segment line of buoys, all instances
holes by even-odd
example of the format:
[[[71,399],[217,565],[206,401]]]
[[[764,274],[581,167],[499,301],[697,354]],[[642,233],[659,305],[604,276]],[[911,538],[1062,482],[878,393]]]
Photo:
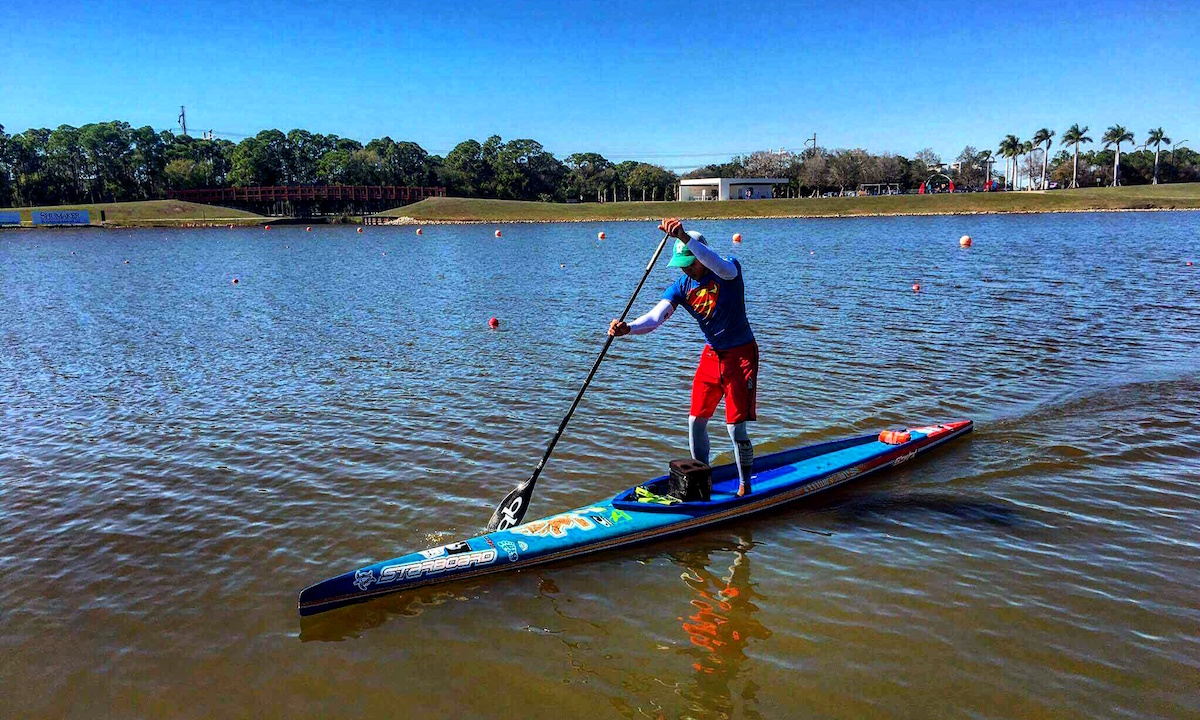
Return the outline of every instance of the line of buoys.
[[[742,241],[742,235],[739,233],[734,233],[732,237],[732,242],[735,243],[741,243]]]
[[[494,231],[494,237],[498,238],[502,237],[502,232],[498,229]]]
[[[606,239],[606,235],[604,231],[600,231],[598,234],[598,240],[602,240]]]
[[[423,232],[422,228],[418,227],[416,230],[416,234],[418,235],[422,235],[424,233]]]
[[[488,324],[489,328],[494,329],[498,329],[500,325],[500,322],[497,317],[493,317],[489,319]]]
[[[971,247],[972,243],[972,238],[968,235],[963,235],[959,241],[960,247],[965,248]]]
[[[921,290],[921,285],[918,283],[916,283],[912,285],[912,291],[915,293],[919,293]]]

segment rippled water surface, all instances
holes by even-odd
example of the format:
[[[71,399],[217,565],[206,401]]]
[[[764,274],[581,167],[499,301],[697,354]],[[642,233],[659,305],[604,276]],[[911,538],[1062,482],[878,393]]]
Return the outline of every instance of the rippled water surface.
[[[784,509],[681,537],[550,566],[417,591],[299,621],[294,600],[301,587],[356,566],[477,533],[497,501],[532,469],[659,238],[652,223],[509,225],[497,240],[489,227],[353,228],[4,232],[0,238],[0,715],[7,717],[975,717],[1196,717],[1200,712],[1200,501],[1200,267],[1200,214],[1127,214],[694,223],[722,252],[735,252],[745,265],[750,315],[762,350],[760,417],[752,432],[761,453],[900,423],[973,417],[975,434],[909,464]],[[617,342],[541,481],[531,517],[577,506],[661,472],[669,459],[686,455],[685,418],[690,376],[702,345],[695,324],[681,312],[656,334]],[[636,308],[648,307],[677,272],[660,262]]]

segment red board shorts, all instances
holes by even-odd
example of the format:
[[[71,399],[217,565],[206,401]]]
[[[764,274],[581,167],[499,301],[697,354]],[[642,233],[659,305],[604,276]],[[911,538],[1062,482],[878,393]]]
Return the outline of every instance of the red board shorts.
[[[719,352],[709,345],[705,346],[693,380],[690,415],[700,418],[710,418],[714,413],[720,401],[724,397],[727,424],[756,420],[757,377],[759,364],[758,346],[755,341]]]

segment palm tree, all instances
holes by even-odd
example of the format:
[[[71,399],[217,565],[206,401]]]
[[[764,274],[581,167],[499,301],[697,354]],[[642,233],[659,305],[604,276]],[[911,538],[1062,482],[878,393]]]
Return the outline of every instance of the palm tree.
[[[1018,156],[1019,157],[1026,155],[1032,152],[1035,146],[1032,141],[1025,141],[1021,146],[1021,151]],[[1026,190],[1032,190],[1032,175],[1029,176]]]
[[[1116,187],[1120,185],[1119,178],[1119,170],[1121,146],[1121,142],[1134,142],[1134,135],[1124,127],[1119,125],[1114,125],[1109,128],[1103,137],[1104,147],[1115,146],[1114,178],[1112,186]]]
[[[1078,188],[1077,175],[1079,148],[1080,143],[1090,143],[1094,141],[1086,135],[1089,129],[1087,125],[1081,128],[1078,124],[1073,124],[1068,130],[1063,133],[1062,140],[1065,145],[1073,145],[1074,149],[1073,170],[1073,178],[1070,188]]]
[[[992,152],[989,150],[984,150],[979,155],[979,160],[983,163],[985,171],[985,178],[984,191],[989,190],[992,158]]]
[[[1043,128],[1036,132],[1033,139],[1033,143],[1039,147],[1044,144],[1046,146],[1043,154],[1041,184],[1041,189],[1046,191],[1046,176],[1048,164],[1048,156],[1049,150],[1052,144],[1052,139],[1055,133],[1049,129]]]
[[[1000,143],[998,147],[999,153],[1006,158],[1006,173],[1007,179],[1013,190],[1016,190],[1014,173],[1009,171],[1014,162],[1014,158],[1021,145],[1021,141],[1014,135],[1008,134]]]
[[[1159,161],[1161,144],[1171,144],[1171,139],[1166,137],[1162,127],[1149,130],[1147,144],[1152,144],[1156,145],[1154,167],[1153,184],[1159,184]]]

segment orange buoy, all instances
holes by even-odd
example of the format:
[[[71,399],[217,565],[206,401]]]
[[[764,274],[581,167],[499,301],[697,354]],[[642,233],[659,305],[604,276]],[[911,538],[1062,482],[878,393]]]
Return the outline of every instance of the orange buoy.
[[[742,235],[739,233],[735,233],[732,237],[732,242],[735,243],[741,243],[742,241]]]
[[[494,235],[497,239],[498,238],[502,237],[502,232],[498,229],[494,231]]]
[[[489,318],[488,324],[489,328],[493,329],[497,329],[500,325],[500,321],[495,317]]]
[[[416,234],[418,235],[422,235],[424,233],[423,232],[422,228],[418,227],[416,230]]]
[[[233,285],[238,285],[240,281],[239,280],[237,277],[234,277],[231,282],[232,282]]]
[[[601,231],[598,234],[598,238],[599,240],[603,240],[607,237],[606,236],[605,232]]]
[[[306,227],[306,232],[311,232],[312,230],[311,226],[307,226],[309,227]]]
[[[962,248],[969,248],[972,244],[972,238],[968,235],[964,235],[960,238],[959,243]]]
[[[913,284],[912,289],[913,293],[918,293],[922,290],[920,284]]]

